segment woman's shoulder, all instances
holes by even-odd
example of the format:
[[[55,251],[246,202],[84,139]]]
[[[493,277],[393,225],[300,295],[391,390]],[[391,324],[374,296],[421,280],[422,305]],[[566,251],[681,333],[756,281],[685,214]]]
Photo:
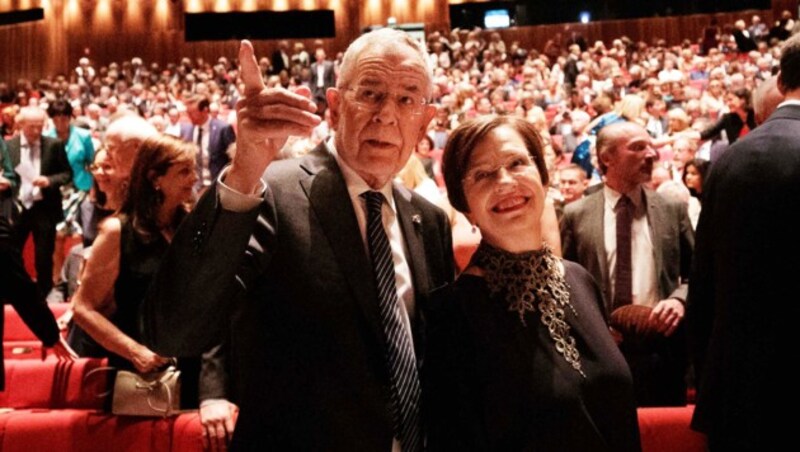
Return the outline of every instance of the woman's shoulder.
[[[101,220],[98,224],[98,235],[115,236],[120,236],[123,225],[121,218],[117,215],[111,215]]]

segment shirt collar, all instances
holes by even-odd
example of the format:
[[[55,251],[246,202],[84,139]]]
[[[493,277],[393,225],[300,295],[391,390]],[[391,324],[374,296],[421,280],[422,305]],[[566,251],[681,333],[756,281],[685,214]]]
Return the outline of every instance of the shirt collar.
[[[786,100],[779,104],[777,108],[780,108],[784,106],[800,106],[800,100],[796,99],[788,99],[790,100]]]
[[[610,187],[606,184],[603,189],[607,205],[614,209],[623,194]],[[635,186],[637,187],[627,193],[625,193],[631,201],[637,211],[641,211],[643,202],[642,195],[642,190],[641,186]]]
[[[357,174],[354,170],[345,163],[338,153],[332,138],[328,139],[325,143],[327,151],[334,157],[341,171],[347,187],[351,199],[358,199],[363,192],[375,190],[367,184],[361,176]],[[376,190],[382,193],[393,211],[395,211],[392,182],[390,181],[378,190]]]
[[[24,134],[20,133],[20,146],[28,148],[34,146],[39,146],[39,141],[31,143],[29,142]]]

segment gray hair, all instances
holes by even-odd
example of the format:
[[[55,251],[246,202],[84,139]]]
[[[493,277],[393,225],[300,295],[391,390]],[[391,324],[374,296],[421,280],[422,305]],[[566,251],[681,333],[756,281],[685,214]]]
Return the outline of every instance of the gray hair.
[[[407,33],[399,30],[388,28],[383,28],[364,34],[351,43],[348,47],[342,59],[340,74],[337,84],[337,88],[343,88],[352,82],[354,67],[363,52],[368,49],[375,47],[383,47],[387,48],[399,45],[404,45],[410,48],[417,53],[426,70],[425,69],[428,85],[428,91],[432,90],[433,80],[433,71],[428,58],[426,48],[418,41],[414,39]]]

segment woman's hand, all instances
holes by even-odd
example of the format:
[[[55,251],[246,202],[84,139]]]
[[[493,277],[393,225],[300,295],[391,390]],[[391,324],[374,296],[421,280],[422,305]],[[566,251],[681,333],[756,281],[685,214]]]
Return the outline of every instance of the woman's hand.
[[[202,402],[199,410],[200,420],[203,427],[203,431],[204,443],[207,450],[216,451],[222,451],[226,450],[232,436],[235,425],[235,419],[238,408],[236,405],[226,400],[221,399],[217,400]]]
[[[137,345],[131,354],[130,360],[139,373],[147,373],[155,370],[165,365],[170,359],[158,355],[143,345]]]

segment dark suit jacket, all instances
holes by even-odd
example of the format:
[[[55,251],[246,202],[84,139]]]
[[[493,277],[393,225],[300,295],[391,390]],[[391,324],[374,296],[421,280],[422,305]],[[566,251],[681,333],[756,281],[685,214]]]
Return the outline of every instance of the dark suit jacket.
[[[694,241],[694,235],[685,204],[667,199],[656,193],[649,190],[644,190],[651,238],[653,242],[654,259],[658,285],[658,295],[660,299],[672,297],[685,301],[688,288],[687,282],[690,272]],[[600,190],[566,206],[561,225],[561,233],[563,257],[579,263],[589,271],[601,287],[607,311],[611,308],[612,297],[604,238],[604,191]]]
[[[708,433],[711,444],[722,450],[779,450],[796,434],[796,417],[783,415],[785,409],[800,405],[800,394],[795,375],[787,371],[797,352],[797,320],[800,315],[800,278],[797,273],[800,263],[800,243],[794,211],[800,202],[800,106],[785,106],[780,108],[763,124],[732,146],[714,164],[705,184],[703,206],[698,226],[695,262],[689,293],[687,319],[696,369],[701,375],[693,426]]]
[[[325,93],[327,89],[335,85],[335,74],[333,62],[325,60],[322,64],[324,68],[323,73],[323,82],[324,86],[322,88],[318,88],[317,83],[317,74],[319,63],[315,62],[311,64],[310,69],[311,78],[310,82],[310,86],[315,99],[321,98],[321,100],[325,101]]]
[[[43,200],[37,201],[44,208],[47,217],[54,225],[63,220],[60,186],[70,182],[72,178],[72,171],[68,161],[63,141],[51,137],[41,136],[41,161],[40,174],[49,178],[50,185],[42,191]],[[12,165],[15,169],[20,162],[20,153],[21,147],[20,136],[18,135],[7,142]],[[18,197],[19,183],[15,190],[14,197]]]
[[[283,59],[283,54],[278,48],[272,53],[270,61],[271,63],[270,75],[276,75],[280,74],[284,70],[289,71],[291,64],[291,59],[290,55],[286,54],[286,64]]]
[[[19,250],[13,245],[11,228],[9,224],[4,218],[0,217],[0,338],[2,338],[4,323],[4,312],[1,308],[3,303],[10,302],[25,323],[43,343],[46,346],[52,346],[57,342],[59,333],[53,314],[42,300],[38,299],[36,285],[31,279],[25,270]],[[4,381],[5,375],[2,356],[0,356],[0,391],[4,390]]]
[[[179,229],[144,306],[144,330],[147,342],[157,351],[169,355],[196,355],[217,340],[231,318],[231,357],[241,410],[234,439],[239,448],[257,450],[390,450],[393,435],[391,417],[387,408],[389,382],[374,276],[342,174],[333,157],[321,146],[302,159],[273,162],[265,175],[270,187],[260,208],[244,214],[221,210],[213,187]],[[443,212],[411,192],[396,187],[395,198],[399,221],[406,241],[417,307],[413,326],[418,357],[423,356],[423,312],[428,291],[452,280],[454,270],[449,222]]]
[[[226,152],[229,146],[235,142],[236,137],[232,126],[224,121],[212,118],[209,122],[209,130],[203,133],[209,133],[208,147],[209,155],[209,170],[214,181],[224,166],[228,164],[230,160]],[[190,142],[194,142],[194,136],[195,126],[191,124],[183,124],[181,127],[180,137],[185,141]]]

